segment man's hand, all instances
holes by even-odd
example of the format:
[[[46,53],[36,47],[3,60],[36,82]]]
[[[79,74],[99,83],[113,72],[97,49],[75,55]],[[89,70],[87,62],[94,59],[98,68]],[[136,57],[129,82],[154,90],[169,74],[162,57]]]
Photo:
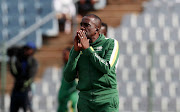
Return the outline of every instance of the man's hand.
[[[89,38],[88,40],[84,31],[81,30],[77,32],[79,33],[77,34],[78,36],[78,40],[79,38],[82,49],[86,49],[89,48]]]
[[[82,47],[81,43],[79,43],[78,32],[77,33],[77,34],[74,39],[74,49],[75,51],[79,51],[83,48]]]

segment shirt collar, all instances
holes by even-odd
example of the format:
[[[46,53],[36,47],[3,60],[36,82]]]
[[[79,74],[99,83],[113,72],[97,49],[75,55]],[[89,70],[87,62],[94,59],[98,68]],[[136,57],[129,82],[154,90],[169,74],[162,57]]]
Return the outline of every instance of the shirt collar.
[[[90,46],[92,46],[97,44],[101,42],[101,40],[102,40],[106,37],[102,34],[100,34],[98,38],[95,42],[91,43],[90,42]]]

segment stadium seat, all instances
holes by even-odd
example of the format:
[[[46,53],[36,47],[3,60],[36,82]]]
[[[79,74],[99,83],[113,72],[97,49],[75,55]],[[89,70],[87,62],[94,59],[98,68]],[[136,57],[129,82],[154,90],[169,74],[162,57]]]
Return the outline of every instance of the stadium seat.
[[[148,102],[148,97],[142,97],[139,102],[139,111],[142,112],[146,112],[148,109],[148,104],[147,100]]]
[[[151,21],[152,17],[151,14],[146,13],[142,13],[144,14],[139,15],[137,19],[137,26],[143,28],[149,28],[151,25]]]
[[[38,112],[42,110],[51,111],[51,112],[56,111],[57,107],[57,94],[59,90],[61,77],[61,72],[62,74],[61,68],[60,70],[56,68],[50,67],[51,68],[47,68],[41,81],[40,82],[36,82],[35,85],[35,90],[34,95],[33,102],[35,102],[35,104],[33,106],[34,109],[38,110]]]
[[[176,3],[178,2],[174,3],[172,9],[174,10],[172,11],[178,14],[179,14],[180,7],[180,3]]]
[[[180,79],[180,70],[176,68],[176,69],[171,70],[171,75],[172,73],[171,78],[172,82],[178,83]],[[178,86],[178,85],[177,84],[177,86]]]
[[[0,30],[4,29],[3,28],[3,25],[2,18],[0,18]]]
[[[47,1],[41,0],[37,0],[37,2],[36,3],[39,8],[39,13],[38,11],[39,16],[43,17],[47,15],[48,13],[52,12],[52,1],[50,0],[45,0]]]
[[[7,16],[8,20],[8,24],[7,27],[8,29],[15,28],[19,29],[20,27],[19,20],[19,16],[13,15],[11,16]]]
[[[10,38],[9,31],[7,28],[4,28],[2,31],[2,36],[3,40],[8,40]]]
[[[2,28],[4,28],[8,26],[8,19],[9,19],[7,15],[6,15],[1,18],[2,20]]]
[[[28,28],[32,25],[36,23],[36,15],[34,14],[28,14],[28,16],[26,15],[25,14],[22,18],[24,19],[24,23],[23,27],[26,28]]]
[[[133,28],[137,26],[137,15],[135,14],[126,14],[122,19],[122,25],[121,23],[122,26],[133,27]]]
[[[9,14],[8,13],[8,4],[4,1],[2,1],[0,5],[1,5],[2,15],[4,14],[5,15]]]
[[[5,2],[7,3],[8,11],[8,15],[10,16],[14,16],[19,15],[18,1],[14,0],[12,0],[16,2],[9,2],[11,1],[7,2],[9,1]]]
[[[175,42],[176,42],[180,41],[180,29],[176,28],[172,28],[170,34],[171,40]]]
[[[37,13],[37,11],[35,7],[34,1],[30,0],[26,0],[26,1],[21,2],[23,7],[25,8],[23,9],[24,11],[23,10],[24,14],[28,15],[31,14],[29,15],[33,14],[36,15]]]
[[[150,28],[144,28],[143,31],[143,41],[150,42],[156,42],[158,37],[157,36],[157,29],[156,31],[157,28],[152,27]]]

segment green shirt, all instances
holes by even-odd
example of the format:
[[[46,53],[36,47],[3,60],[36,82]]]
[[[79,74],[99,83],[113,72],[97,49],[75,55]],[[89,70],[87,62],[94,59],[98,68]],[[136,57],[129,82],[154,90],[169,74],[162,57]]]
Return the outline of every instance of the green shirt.
[[[69,82],[73,81],[77,75],[74,75],[78,72],[79,77],[79,81],[77,87],[78,90],[80,91],[79,96],[87,99],[96,98],[94,99],[100,98],[100,97],[105,95],[108,97],[113,94],[118,92],[117,88],[116,71],[116,65],[119,55],[119,48],[118,41],[114,39],[109,38],[105,38],[105,36],[104,35],[100,35],[98,39],[94,42],[90,43],[90,47],[80,52],[75,51],[74,48],[71,49],[70,56],[69,60],[66,67],[64,71],[65,80]]]
[[[77,85],[76,80],[75,80],[71,82],[69,82],[65,81],[64,76],[62,76],[61,85],[58,96],[59,101],[62,101],[69,98],[72,93],[77,91],[76,88]],[[63,70],[64,72],[64,67]]]

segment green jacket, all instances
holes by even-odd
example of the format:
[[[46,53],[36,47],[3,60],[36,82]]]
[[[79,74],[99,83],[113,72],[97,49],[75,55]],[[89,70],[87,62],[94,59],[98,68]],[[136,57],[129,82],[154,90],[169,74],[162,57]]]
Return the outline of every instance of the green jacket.
[[[64,100],[69,98],[72,93],[77,91],[76,88],[77,84],[75,79],[74,81],[69,83],[70,82],[65,81],[64,77],[62,74],[61,84],[61,88],[60,86],[58,97],[59,101],[64,101]],[[64,70],[65,66],[64,68],[63,66],[63,72]]]
[[[77,75],[75,75],[78,71],[79,81],[77,87],[78,90],[80,91],[79,96],[87,99],[91,99],[96,98],[94,99],[100,98],[100,97],[105,95],[108,97],[113,94],[118,92],[117,88],[116,73],[116,65],[119,55],[119,48],[118,41],[114,39],[109,38],[105,38],[105,36],[104,35],[100,35],[98,39],[93,43],[90,43],[90,47],[80,52],[75,51],[73,46],[72,50],[71,48],[70,57],[66,67],[64,71],[65,80],[69,82],[73,81]]]

